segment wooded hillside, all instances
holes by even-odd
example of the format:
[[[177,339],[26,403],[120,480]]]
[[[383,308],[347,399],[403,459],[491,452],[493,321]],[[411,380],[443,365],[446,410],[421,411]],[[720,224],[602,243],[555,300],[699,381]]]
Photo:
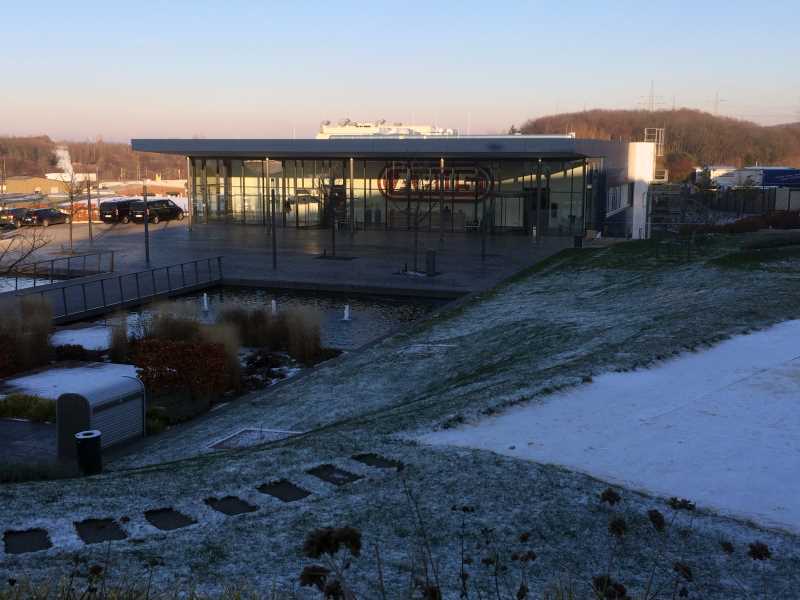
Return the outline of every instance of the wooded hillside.
[[[757,164],[770,165],[800,166],[800,123],[772,126],[762,126],[755,123],[717,116],[696,110],[681,109],[650,112],[642,110],[597,110],[549,116],[527,121],[518,131],[538,134],[575,132],[578,137],[602,139],[621,139],[627,141],[642,141],[645,127],[664,127],[666,142],[665,153],[673,155],[672,159],[687,155],[696,165],[725,164],[740,166]]]
[[[99,170],[101,179],[107,180],[153,178],[158,175],[165,179],[186,178],[186,162],[184,157],[134,152],[127,143],[110,143],[100,140],[93,142],[56,142],[47,136],[34,137],[0,137],[0,161],[5,160],[6,176],[20,175],[43,176],[47,172],[59,171],[54,153],[57,146],[67,146],[75,172],[92,172]]]
[[[55,146],[48,136],[37,136],[35,137],[0,137],[0,161],[4,161],[7,176],[20,175],[43,176],[45,172],[51,172],[56,170],[57,159],[53,153]],[[2,169],[2,163],[0,163],[0,169]]]

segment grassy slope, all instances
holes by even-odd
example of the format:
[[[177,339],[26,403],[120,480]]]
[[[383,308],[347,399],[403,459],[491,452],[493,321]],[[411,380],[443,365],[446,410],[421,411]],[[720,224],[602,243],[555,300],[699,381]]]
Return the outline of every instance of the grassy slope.
[[[118,569],[136,571],[145,556],[156,555],[166,563],[156,577],[165,583],[187,578],[212,587],[223,577],[289,585],[298,570],[300,537],[313,526],[352,524],[364,529],[368,544],[382,545],[387,579],[397,585],[406,580],[414,526],[397,477],[362,471],[369,479],[334,491],[303,473],[308,467],[330,460],[355,471],[360,468],[346,457],[356,451],[376,450],[409,463],[406,474],[431,524],[433,548],[451,589],[455,584],[461,516],[448,510],[452,504],[470,504],[478,508],[468,527],[469,548],[476,554],[480,527],[495,528],[500,545],[510,549],[519,531],[533,529],[538,560],[532,575],[532,588],[539,591],[558,577],[574,577],[584,591],[589,577],[604,570],[611,542],[606,529],[610,513],[595,500],[603,484],[575,473],[477,452],[421,448],[388,434],[428,429],[493,412],[604,370],[633,368],[799,314],[792,297],[800,261],[796,257],[764,255],[759,269],[732,259],[723,269],[719,260],[741,253],[742,239],[718,238],[696,251],[691,262],[648,243],[632,243],[601,250],[569,251],[495,291],[292,384],[187,429],[183,436],[160,440],[124,464],[139,464],[197,454],[214,437],[250,424],[303,430],[347,419],[325,434],[310,435],[292,442],[112,474],[85,482],[28,484],[3,488],[1,526],[24,527],[39,523],[54,531],[60,548],[78,549],[69,521],[87,516],[130,515],[129,529],[138,541],[114,545],[114,559]],[[620,577],[632,586],[643,586],[652,562],[663,563],[665,579],[674,560],[685,560],[694,567],[698,591],[707,598],[728,598],[743,586],[778,597],[800,587],[800,545],[794,536],[765,532],[744,524],[707,514],[696,515],[692,528],[681,516],[657,553],[644,514],[652,506],[666,511],[662,501],[625,491],[622,509],[632,527],[618,566]],[[319,493],[301,505],[279,507],[254,491],[254,485],[283,474]],[[143,509],[176,504],[200,521],[200,526],[169,534],[155,534],[141,519]],[[201,499],[212,493],[240,493],[268,510],[225,521],[202,507]],[[46,562],[36,557],[5,560],[6,573],[64,571],[71,553],[54,549]],[[760,569],[744,556],[743,546],[759,537],[775,549],[775,559]],[[366,590],[375,582],[374,560],[358,561],[358,586]],[[729,560],[717,548],[721,538],[734,539],[738,552]],[[86,495],[97,499],[87,507]]]

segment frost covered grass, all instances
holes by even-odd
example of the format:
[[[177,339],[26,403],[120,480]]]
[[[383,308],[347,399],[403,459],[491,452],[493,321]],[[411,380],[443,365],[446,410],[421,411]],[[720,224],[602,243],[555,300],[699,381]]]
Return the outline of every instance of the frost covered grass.
[[[352,558],[346,579],[358,598],[381,598],[381,586],[391,599],[421,598],[419,584],[438,584],[445,598],[458,597],[464,572],[469,573],[468,598],[497,598],[493,591],[499,586],[502,600],[513,598],[524,581],[531,598],[540,598],[560,584],[573,588],[576,598],[591,598],[595,578],[609,575],[636,599],[651,585],[650,600],[671,598],[676,580],[695,597],[718,599],[760,597],[789,598],[800,583],[800,555],[795,538],[710,514],[677,499],[673,502],[617,488],[609,497],[607,484],[566,470],[469,450],[423,450],[415,444],[387,440],[379,442],[366,435],[334,432],[275,445],[271,452],[255,450],[213,455],[198,462],[163,466],[125,474],[126,495],[110,488],[118,477],[84,478],[82,492],[67,482],[30,485],[37,497],[33,503],[14,492],[4,498],[9,514],[25,505],[37,517],[24,522],[50,530],[55,547],[38,555],[6,555],[0,565],[2,578],[28,576],[35,582],[50,581],[74,570],[76,559],[83,578],[90,564],[107,565],[111,582],[152,579],[152,590],[194,589],[212,596],[235,584],[264,594],[275,588],[290,597],[320,598],[315,589],[299,587],[299,576],[304,567],[324,563],[324,558],[310,556],[304,547],[305,536],[319,528],[351,526],[361,532],[361,555]],[[113,516],[121,520],[128,540],[83,547],[77,540],[71,522],[90,516]],[[199,523],[174,532],[158,532],[143,519],[142,510],[172,506]],[[313,493],[301,502],[285,504],[256,490],[259,483],[285,477]],[[228,518],[208,508],[201,499],[231,493],[258,507],[256,511]],[[311,466],[329,462],[363,477],[343,487],[332,486],[305,473]],[[403,471],[379,472],[349,460],[350,455],[366,449],[405,463]],[[758,561],[749,555],[754,544],[766,545],[771,558]],[[676,562],[690,568],[691,583],[674,570]],[[48,502],[57,506],[58,515],[39,516]],[[4,517],[4,526],[20,529],[24,521]],[[535,557],[519,560],[530,551]],[[96,499],[87,507],[86,496]]]
[[[360,598],[381,598],[380,580],[393,598],[403,598],[413,574],[433,557],[445,598],[458,597],[461,583],[462,540],[473,561],[469,578],[484,591],[494,589],[496,579],[482,530],[492,530],[493,547],[510,560],[520,534],[530,532],[529,549],[537,554],[526,574],[531,597],[572,589],[575,598],[591,598],[595,578],[607,575],[641,598],[656,563],[661,596],[688,567],[692,577],[689,597],[719,599],[760,597],[791,598],[800,587],[800,543],[797,536],[709,513],[701,503],[692,512],[670,506],[666,499],[617,488],[621,501],[613,505],[600,499],[608,484],[576,472],[477,450],[426,447],[407,440],[412,436],[501,413],[514,405],[539,402],[549,394],[610,372],[636,369],[719,342],[728,337],[798,316],[795,276],[779,271],[716,268],[708,259],[662,260],[646,247],[634,243],[605,260],[601,251],[572,251],[494,291],[314,371],[292,382],[231,405],[110,463],[115,472],[83,480],[14,485],[4,488],[0,526],[16,530],[39,526],[49,530],[55,547],[39,554],[4,556],[0,570],[5,578],[27,573],[37,581],[63,577],[76,554],[91,563],[111,552],[114,572],[121,578],[140,575],[146,559],[159,560],[152,577],[159,590],[178,584],[220,594],[227,583],[245,581],[260,591],[273,588],[317,598],[312,588],[298,588],[298,572],[312,560],[302,552],[302,539],[316,528],[351,526],[362,532],[363,555],[352,560],[352,586]],[[129,539],[101,547],[84,547],[74,533],[73,521],[106,516],[130,518],[124,525]],[[311,433],[242,450],[210,451],[209,443],[241,430],[243,426]],[[406,501],[401,474],[377,472],[348,458],[362,452],[373,452],[408,465],[402,472],[426,524],[427,542],[420,544],[419,519]],[[142,512],[169,506],[193,518],[198,524],[168,533],[152,529]],[[256,486],[283,477],[313,493],[306,499],[288,505],[258,492]],[[254,512],[226,518],[203,504],[204,498],[231,494],[259,508]],[[319,464],[334,464],[362,478],[337,488],[306,473]],[[748,555],[751,543],[767,546],[772,558],[757,561]],[[648,515],[658,510],[669,525],[661,535]],[[653,268],[634,268],[639,251],[657,263]],[[474,508],[465,526],[463,512],[450,510],[454,505]],[[380,548],[380,569],[374,554]]]

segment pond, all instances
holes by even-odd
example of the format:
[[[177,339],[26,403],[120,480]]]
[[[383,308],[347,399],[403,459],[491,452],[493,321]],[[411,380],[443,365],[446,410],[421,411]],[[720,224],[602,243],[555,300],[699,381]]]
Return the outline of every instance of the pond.
[[[274,299],[278,312],[289,307],[301,307],[315,309],[321,316],[321,331],[323,346],[343,350],[354,350],[393,331],[399,327],[422,317],[446,302],[441,300],[396,298],[389,297],[315,293],[309,292],[231,287],[220,287],[208,292],[208,313],[203,312],[203,293],[187,295],[172,301],[191,305],[196,308],[198,316],[203,320],[213,321],[216,313],[224,306],[270,307]],[[149,319],[153,308],[143,307],[131,310],[128,320],[130,327],[134,328],[140,320]],[[345,305],[350,306],[350,320],[344,320]]]

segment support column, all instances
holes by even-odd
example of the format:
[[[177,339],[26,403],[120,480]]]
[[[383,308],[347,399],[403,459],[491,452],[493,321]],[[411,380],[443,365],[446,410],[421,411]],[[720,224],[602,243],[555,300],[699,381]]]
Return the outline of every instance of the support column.
[[[584,158],[582,162],[582,185],[581,183],[582,191],[582,233],[585,238],[587,226],[587,217],[586,213],[587,205],[586,198],[587,160]]]
[[[444,210],[445,206],[444,187],[444,158],[441,156],[439,163],[439,179],[438,183],[439,187],[439,202],[440,206],[439,210],[440,218],[440,247],[443,246],[444,240]]]
[[[286,163],[286,161],[281,161],[281,195],[280,204],[282,227],[285,228],[286,226],[286,213],[285,209],[287,197]]]
[[[407,229],[411,229],[411,194],[413,173],[412,166],[410,160],[407,164],[407,178],[406,182],[407,186]]]
[[[263,158],[260,162],[260,175],[258,188],[259,206],[261,213],[262,226],[266,227],[266,200],[265,191],[266,187],[265,174],[265,166]]]
[[[272,260],[273,270],[277,270],[277,240],[276,233],[275,210],[275,191],[271,189],[271,230]]]
[[[393,186],[394,168],[394,161],[392,161],[391,172],[390,170],[391,175],[385,175],[386,181],[384,182],[386,191],[387,192],[384,196],[384,228],[387,232],[389,228],[389,219],[388,196],[388,192],[391,183]],[[384,174],[386,173],[386,170],[383,170]]]
[[[267,215],[270,215],[270,221],[271,219],[271,213],[272,191],[273,191],[270,173],[270,160],[267,156],[264,161],[264,165],[266,170],[265,189],[265,208],[264,225],[267,226]]]
[[[541,238],[541,205],[542,193],[541,186],[542,164],[542,160],[538,158],[536,178],[536,220],[536,234],[535,238],[537,243],[539,243]]]
[[[545,228],[548,232],[551,227],[550,219],[552,218],[552,206],[553,204],[551,192],[551,167],[548,167],[545,173],[545,181],[546,199],[544,213],[544,221],[548,224]]]
[[[367,200],[368,177],[367,168],[367,162],[365,158],[362,162],[363,164],[363,175],[362,182],[363,190],[362,188],[363,198],[363,225],[365,231],[366,229]]]
[[[299,229],[299,215],[298,204],[297,181],[297,160],[293,160],[293,194],[295,201],[295,205],[294,209],[295,215],[295,225],[296,229]]]
[[[432,168],[429,168],[428,178],[427,182],[428,190],[427,188],[428,206],[428,230],[430,233],[432,226],[432,183],[433,181]]]
[[[206,159],[202,159],[202,164],[201,162],[202,170],[203,199],[204,207],[204,220],[207,225],[209,221],[209,210],[210,202],[208,186],[207,165]]]
[[[354,160],[351,156],[349,160],[349,224],[351,237],[353,236],[355,229],[355,222],[354,189]]]
[[[501,192],[502,177],[501,172],[501,163],[498,162],[493,165],[493,173],[491,173],[491,178],[490,182],[491,188],[491,203],[490,207],[491,215],[491,233],[493,237],[496,232],[496,205],[495,201],[497,197]]]
[[[192,231],[196,204],[196,194],[195,177],[194,160],[190,157],[187,156],[187,202],[188,220],[188,227],[189,231]]]
[[[450,194],[451,208],[451,233],[454,232],[455,226],[455,198],[457,182],[457,175],[455,174],[455,170],[452,170],[449,178],[451,195]]]
[[[532,235],[532,231],[534,224],[534,209],[533,205],[534,201],[533,188],[532,184],[533,180],[530,163],[523,163],[522,184],[524,203],[524,213],[523,217],[526,236]]]
[[[570,230],[570,236],[574,235],[574,226],[575,222],[574,207],[574,200],[573,196],[574,184],[574,165],[570,165],[570,210],[569,214]]]
[[[241,199],[242,221],[243,224],[246,224],[247,220],[247,214],[246,187],[245,183],[246,171],[245,162],[243,158],[241,161],[241,168],[240,189]]]
[[[229,161],[226,160],[222,161],[221,180],[221,187],[222,193],[219,197],[224,197],[224,219],[227,224],[229,216],[230,208],[230,196],[229,192],[230,174],[231,169],[229,165]],[[218,200],[218,207],[219,205],[219,198]]]
[[[482,211],[481,218],[481,259],[484,263],[486,255],[486,235],[487,231],[486,216],[486,193],[481,199],[481,207]],[[475,188],[476,200],[476,204],[477,204],[479,193],[477,170],[476,168]]]

